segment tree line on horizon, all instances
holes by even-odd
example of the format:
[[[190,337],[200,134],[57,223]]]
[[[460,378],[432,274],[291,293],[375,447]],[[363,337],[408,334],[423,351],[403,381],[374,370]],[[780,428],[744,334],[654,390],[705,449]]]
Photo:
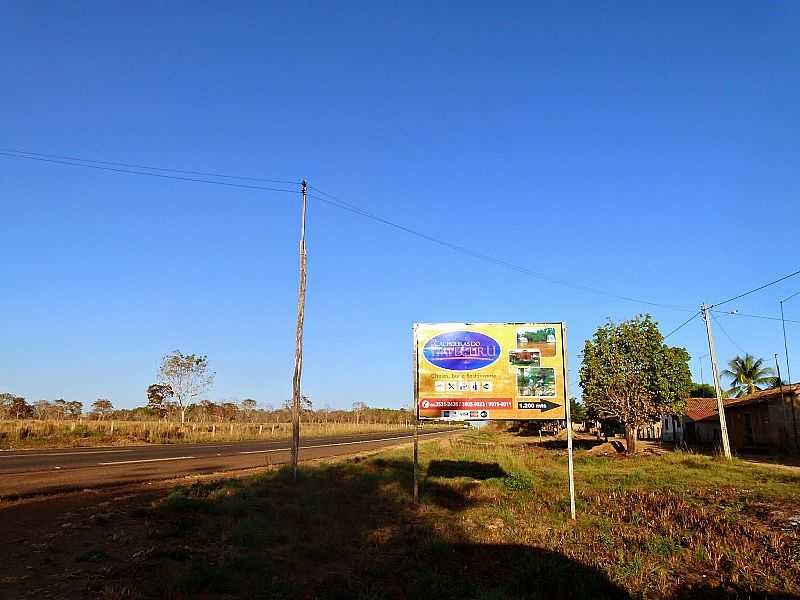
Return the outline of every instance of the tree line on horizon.
[[[278,423],[291,421],[291,400],[287,400],[279,407],[259,407],[256,400],[247,398],[239,402],[226,401],[216,402],[202,397],[213,384],[215,373],[209,371],[207,355],[186,354],[176,350],[163,357],[158,373],[158,381],[146,388],[147,405],[129,409],[115,408],[110,400],[103,398],[95,400],[86,414],[82,402],[59,399],[54,401],[40,400],[30,405],[24,397],[9,393],[0,393],[0,419],[33,419],[61,421],[88,418],[99,420],[142,421],[165,420],[206,424],[225,422]],[[362,402],[354,402],[351,409],[314,408],[312,400],[304,395],[301,399],[301,419],[308,423],[408,424],[414,414],[408,409],[373,408]]]
[[[157,405],[151,404],[133,408],[115,408],[110,400],[101,398],[92,403],[89,411],[84,412],[84,403],[59,399],[54,401],[42,400],[30,403],[23,397],[10,393],[0,393],[0,420],[27,420],[72,421],[80,419],[131,421],[179,421],[181,412],[176,404],[168,401]],[[285,401],[281,407],[259,407],[255,400],[248,398],[238,402],[214,402],[208,399],[189,405],[185,412],[185,422],[204,424],[229,422],[260,423],[287,422],[291,420],[291,401]],[[369,424],[377,423],[402,424],[413,418],[413,412],[406,408],[395,409],[370,407],[365,402],[357,402],[349,409],[335,409],[328,407],[314,409],[311,400],[304,396],[301,413],[303,422]]]

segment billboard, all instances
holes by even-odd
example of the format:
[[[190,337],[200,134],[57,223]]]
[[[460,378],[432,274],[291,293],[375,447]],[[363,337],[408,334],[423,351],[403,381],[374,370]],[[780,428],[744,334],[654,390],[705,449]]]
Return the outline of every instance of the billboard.
[[[563,323],[463,323],[429,324],[414,324],[415,400],[420,419],[497,420],[565,419],[566,384],[565,327]]]

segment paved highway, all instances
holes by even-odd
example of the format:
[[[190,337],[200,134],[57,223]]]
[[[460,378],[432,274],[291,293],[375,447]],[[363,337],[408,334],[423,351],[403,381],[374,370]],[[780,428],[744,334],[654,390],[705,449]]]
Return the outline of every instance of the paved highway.
[[[266,442],[238,442],[199,444],[187,444],[34,450],[0,451],[0,497],[25,496],[206,473],[288,463],[290,459],[290,442],[285,440]],[[301,439],[300,460],[323,458],[376,449],[410,441],[412,433],[400,432]],[[420,434],[422,440],[453,433],[453,429],[440,431],[426,431]]]

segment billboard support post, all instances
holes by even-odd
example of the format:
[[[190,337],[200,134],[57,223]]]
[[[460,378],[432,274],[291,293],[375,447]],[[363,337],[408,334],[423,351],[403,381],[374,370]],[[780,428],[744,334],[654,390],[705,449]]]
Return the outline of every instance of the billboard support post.
[[[575,488],[574,483],[573,450],[573,444],[571,414],[571,402],[569,396],[566,342],[566,325],[562,325],[563,370],[565,397],[565,411],[567,434],[569,491],[570,501],[570,515],[572,520],[576,520]]]
[[[413,371],[414,375],[413,396],[414,407],[413,438],[413,500],[415,504],[419,504],[418,467],[418,440],[419,418],[418,389],[418,353],[416,325],[415,324],[413,339]]]
[[[419,421],[416,416],[414,422],[413,445],[413,497],[415,505],[419,503],[419,492],[418,469],[418,437]]]

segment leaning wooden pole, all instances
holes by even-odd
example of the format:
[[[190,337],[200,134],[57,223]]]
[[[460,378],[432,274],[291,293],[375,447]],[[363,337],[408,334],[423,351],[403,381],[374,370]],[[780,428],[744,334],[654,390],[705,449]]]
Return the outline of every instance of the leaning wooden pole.
[[[307,272],[306,274],[307,259],[305,237],[305,228],[307,208],[307,183],[304,179],[301,183],[302,206],[301,211],[301,223],[299,253],[300,257],[299,274],[299,286],[297,312],[296,342],[294,372],[293,378],[292,413],[292,442],[291,459],[294,481],[297,481],[300,443],[300,416],[303,337],[304,313]]]

